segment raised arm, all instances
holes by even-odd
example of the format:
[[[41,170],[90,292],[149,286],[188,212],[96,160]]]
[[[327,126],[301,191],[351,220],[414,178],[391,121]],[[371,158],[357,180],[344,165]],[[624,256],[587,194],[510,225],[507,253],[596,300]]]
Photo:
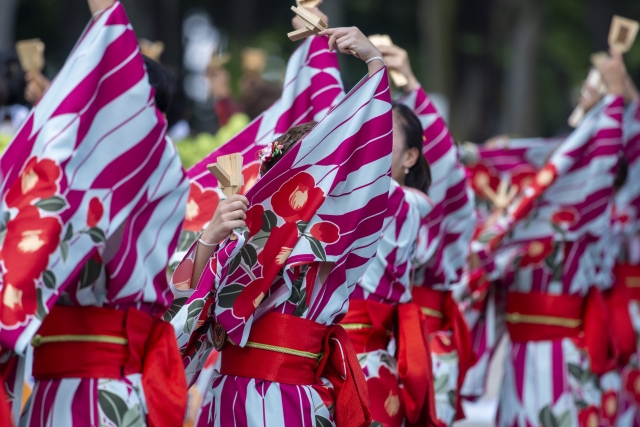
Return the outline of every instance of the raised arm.
[[[318,36],[329,36],[329,48],[331,52],[337,47],[340,52],[345,54],[349,54],[362,60],[367,63],[369,76],[373,76],[378,71],[384,67],[384,63],[381,53],[361,31],[356,27],[345,27],[343,28],[330,28],[319,33]]]
[[[390,70],[396,70],[405,76],[409,83],[401,89],[406,93],[409,93],[416,89],[420,85],[412,70],[409,58],[406,50],[394,45],[389,46],[380,46],[378,47],[383,56],[385,63]]]
[[[115,0],[87,0],[91,14],[94,15],[97,13],[110,7],[115,3]]]

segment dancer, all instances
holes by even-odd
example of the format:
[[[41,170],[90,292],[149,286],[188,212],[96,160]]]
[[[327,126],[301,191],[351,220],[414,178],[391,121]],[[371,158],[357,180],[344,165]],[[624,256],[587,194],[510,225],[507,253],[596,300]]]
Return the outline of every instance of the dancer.
[[[34,347],[33,375],[37,381],[20,423],[21,427],[121,425],[180,426],[186,406],[186,384],[182,370],[174,370],[181,362],[172,328],[160,317],[172,301],[165,271],[169,256],[173,252],[184,216],[188,184],[173,143],[166,138],[166,122],[161,111],[169,105],[160,67],[140,55],[137,40],[121,4],[110,0],[88,0],[93,17],[67,61],[0,160],[3,181],[0,213],[6,234],[0,252],[2,263],[2,305],[0,309],[0,346],[23,356],[30,342]],[[22,383],[20,368],[25,359],[18,359],[14,367],[16,381],[8,386],[14,397],[21,394],[12,385]]]
[[[366,385],[353,348],[344,330],[334,323],[347,311],[349,294],[376,251],[388,198],[392,140],[391,107],[387,75],[379,51],[355,28],[326,29],[320,36],[329,36],[329,48],[356,55],[368,64],[370,74],[306,135],[308,127],[292,129],[263,150],[261,162],[264,175],[247,194],[246,228],[233,230],[237,240],[226,239],[216,247],[217,241],[200,238],[198,252],[208,251],[212,254],[203,267],[196,252],[194,273],[203,272],[191,297],[172,321],[178,332],[186,367],[203,359],[198,353],[209,351],[212,342],[221,352],[221,368],[214,376],[211,387],[213,402],[201,411],[198,424],[224,426],[242,424],[252,426],[265,425],[362,426],[371,424]]]

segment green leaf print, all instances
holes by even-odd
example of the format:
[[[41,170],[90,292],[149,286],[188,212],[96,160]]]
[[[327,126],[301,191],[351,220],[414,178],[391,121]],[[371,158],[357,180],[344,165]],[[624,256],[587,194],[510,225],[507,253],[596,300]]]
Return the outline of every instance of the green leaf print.
[[[270,232],[275,225],[276,227],[278,218],[275,213],[270,210],[265,210],[262,217],[263,221],[262,230],[266,232]]]
[[[122,419],[122,427],[144,427],[145,423],[143,418],[141,414],[140,406],[141,405],[137,404],[128,410],[124,415]]]
[[[323,247],[319,241],[313,237],[305,235],[305,236],[309,242],[309,243],[314,254],[316,256],[323,261],[326,261],[326,255],[325,251]]]
[[[200,315],[202,310],[204,307],[204,299],[197,299],[191,303],[188,309],[187,319],[183,329],[186,334],[190,333],[193,329],[197,319]]]
[[[62,198],[58,196],[53,196],[53,197],[41,200],[36,203],[37,207],[45,211],[52,212],[57,212],[61,210],[67,206],[66,201]]]
[[[186,302],[188,299],[188,297],[182,297],[180,298],[176,298],[174,299],[172,304],[164,315],[163,314],[163,319],[168,322],[170,322],[175,316]]]
[[[580,381],[584,374],[584,373],[581,367],[577,365],[572,363],[568,363],[568,369],[571,375],[575,378]]]
[[[455,408],[456,406],[456,391],[454,390],[449,390],[447,394],[448,394],[449,403],[452,408]]]
[[[391,368],[392,367],[391,360],[388,354],[386,353],[382,353],[380,356],[380,363],[381,363]]]
[[[56,278],[53,272],[49,270],[46,270],[43,274],[42,278],[44,283],[47,288],[51,289],[55,289],[56,285]]]
[[[88,233],[93,241],[96,243],[101,243],[106,242],[106,236],[103,230],[97,227],[92,227],[94,228],[89,229]]]
[[[63,241],[69,241],[73,236],[73,224],[71,223],[69,223]]]
[[[315,427],[332,427],[332,423],[326,418],[322,416],[318,415],[316,415],[315,418]]]
[[[80,289],[83,289],[92,285],[97,281],[101,274],[102,264],[91,257],[83,267],[80,276]]]
[[[230,275],[239,267],[242,261],[242,257],[241,254],[237,254],[231,261],[229,267],[228,273],[226,274]]]
[[[552,412],[549,406],[545,406],[539,413],[539,420],[542,427],[559,427],[556,418]]]
[[[557,419],[558,427],[570,427],[572,426],[571,413],[568,409],[567,411],[562,412],[558,418],[557,416]]]
[[[61,257],[64,262],[67,260],[69,251],[69,246],[67,242],[61,242],[60,245],[60,249]]]
[[[308,308],[306,302],[306,289],[305,289],[301,291],[300,298],[294,311],[293,315],[299,317],[301,317],[307,309]]]
[[[241,284],[231,284],[224,287],[218,292],[218,306],[222,308],[228,309],[232,308],[237,297],[240,295],[244,288]]]
[[[36,316],[39,320],[43,320],[46,316],[48,312],[46,308],[45,303],[43,300],[42,290],[41,288],[37,288],[36,290],[37,294],[37,307]]]
[[[243,261],[244,261],[246,265],[250,267],[256,264],[257,262],[258,257],[256,249],[252,246],[252,245],[248,244],[242,248],[240,253]]]
[[[129,409],[125,401],[119,396],[106,390],[98,390],[98,394],[99,406],[106,417],[118,427],[124,427],[123,420],[125,415],[129,410]]]
[[[307,228],[308,224],[308,222],[300,221],[296,224],[298,229],[301,235],[302,234],[303,234],[305,229]]]
[[[442,394],[446,392],[448,387],[449,379],[450,378],[449,374],[444,374],[443,376],[436,378],[435,384],[434,385],[435,393],[438,394]]]

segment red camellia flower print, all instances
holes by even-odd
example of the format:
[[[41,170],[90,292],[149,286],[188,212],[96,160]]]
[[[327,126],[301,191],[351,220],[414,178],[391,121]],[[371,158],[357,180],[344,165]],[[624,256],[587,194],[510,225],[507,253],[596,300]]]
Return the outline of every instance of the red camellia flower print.
[[[640,405],[640,370],[635,369],[628,372],[623,379],[624,387],[627,392],[633,399],[635,403]]]
[[[389,427],[399,427],[403,425],[404,413],[404,406],[397,379],[386,366],[381,366],[378,372],[378,377],[368,378],[367,383],[370,401],[370,407],[373,420]]]
[[[261,229],[263,225],[263,219],[264,209],[262,205],[257,204],[248,209],[246,213],[246,224],[250,231],[249,238],[255,236]]]
[[[516,173],[511,176],[511,183],[518,188],[518,192],[523,188],[532,183],[536,175],[536,172],[534,168],[521,171]]]
[[[527,251],[521,260],[520,265],[522,267],[526,267],[532,265],[538,265],[548,257],[553,251],[553,242],[551,237],[546,239],[533,241],[529,243],[527,247]]]
[[[104,212],[104,208],[100,200],[96,196],[90,200],[87,215],[87,224],[89,228],[96,227],[102,218]]]
[[[614,426],[616,422],[618,410],[618,394],[614,391],[610,390],[602,394],[601,415],[602,419],[608,421],[608,426]]]
[[[35,281],[45,270],[48,264],[50,254],[54,252],[59,244],[62,227],[56,217],[40,217],[39,209],[34,206],[28,206],[19,211],[16,217],[8,222],[6,235],[2,251],[6,272],[4,276],[5,285],[2,291],[2,300],[4,307],[2,311],[2,323],[8,326],[14,325],[25,320],[27,315],[35,314],[36,307],[36,292]]]
[[[496,173],[492,171],[485,165],[481,163],[476,164],[467,168],[471,174],[471,186],[477,194],[483,198],[486,198],[484,189],[488,187],[496,191],[500,183],[500,179]]]
[[[15,207],[20,208],[27,206],[35,199],[46,199],[56,194],[58,190],[57,180],[61,177],[61,172],[59,167],[54,160],[48,159],[43,159],[38,161],[37,157],[32,157],[28,162],[21,174],[20,178],[15,181],[10,188],[6,196],[6,202],[9,208]]]
[[[305,172],[300,172],[285,183],[280,188],[272,197],[271,202],[275,213],[281,217],[287,222],[309,221],[325,200],[325,196],[322,189],[315,187],[315,180],[311,175]]]
[[[551,217],[551,221],[556,224],[561,225],[565,225],[570,227],[576,223],[579,217],[578,212],[573,208],[566,208],[556,211]]]
[[[311,227],[310,234],[315,238],[320,241],[324,243],[330,244],[334,243],[338,241],[340,235],[338,226],[333,223],[329,222],[321,222],[315,224]]]
[[[188,199],[184,227],[186,230],[198,232],[201,231],[205,224],[210,221],[219,203],[219,195],[212,189],[203,190],[201,186],[197,183],[192,181],[190,185],[190,191]]]
[[[594,406],[590,406],[579,412],[578,416],[579,426],[582,427],[599,427],[599,422],[598,409]]]
[[[258,278],[245,287],[235,300],[233,304],[233,315],[238,318],[244,319],[245,323],[249,319],[263,299],[268,289],[271,284],[271,280],[268,281],[263,278]]]
[[[298,231],[296,223],[286,223],[279,227],[274,227],[263,249],[258,256],[258,261],[263,267],[263,277],[273,277],[286,262],[298,239]]]
[[[245,194],[254,186],[258,179],[259,175],[259,169],[260,165],[258,161],[257,161],[243,167],[242,173],[244,180],[244,186],[240,189],[239,194]]]

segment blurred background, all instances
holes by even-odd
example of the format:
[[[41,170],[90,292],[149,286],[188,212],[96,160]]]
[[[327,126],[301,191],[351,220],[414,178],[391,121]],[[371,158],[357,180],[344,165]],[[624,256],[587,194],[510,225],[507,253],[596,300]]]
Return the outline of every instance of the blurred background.
[[[607,37],[612,15],[616,14],[640,20],[640,2],[635,0],[325,0],[321,8],[329,17],[331,26],[356,25],[366,34],[388,33],[396,44],[408,50],[416,74],[426,89],[437,97],[439,105],[457,139],[479,142],[495,134],[504,133],[514,136],[550,136],[568,131],[566,121],[577,100],[579,86],[588,72],[590,53],[607,49]],[[231,58],[224,66],[230,73],[230,87],[237,98],[241,96],[241,50],[246,47],[262,48],[268,54],[262,78],[275,83],[282,79],[287,58],[297,45],[287,40],[286,33],[291,30],[293,0],[122,0],[139,37],[162,41],[165,47],[161,60],[174,74],[185,92],[183,115],[191,125],[187,132],[193,135],[203,132],[215,133],[219,127],[214,109],[209,107],[208,92],[202,69],[212,52],[229,53]],[[90,18],[85,0],[0,0],[0,51],[12,48],[16,40],[39,37],[46,43],[44,76],[53,78]],[[341,67],[346,88],[353,86],[366,72],[362,64],[353,58],[341,57]],[[625,56],[630,74],[640,81],[640,42]]]

